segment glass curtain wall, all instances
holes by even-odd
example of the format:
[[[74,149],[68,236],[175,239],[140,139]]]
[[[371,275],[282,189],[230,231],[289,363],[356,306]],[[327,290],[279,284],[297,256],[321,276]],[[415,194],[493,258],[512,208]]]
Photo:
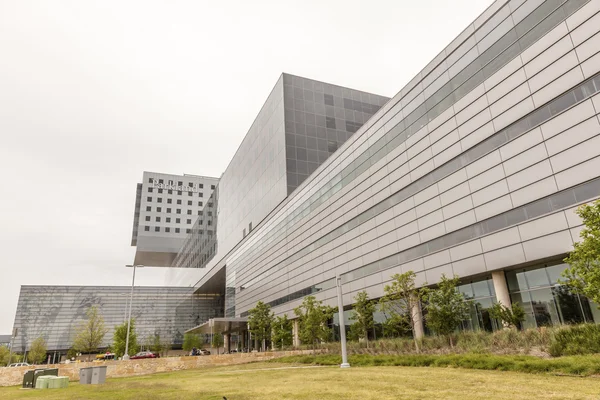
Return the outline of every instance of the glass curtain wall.
[[[534,266],[529,268],[509,271],[506,275],[512,302],[519,302],[523,307],[526,314],[526,319],[524,323],[524,328],[531,328],[561,324],[570,324],[592,322],[600,322],[600,312],[596,304],[589,301],[586,297],[578,295],[570,291],[569,288],[559,282],[562,272],[569,266],[557,260],[557,262]]]

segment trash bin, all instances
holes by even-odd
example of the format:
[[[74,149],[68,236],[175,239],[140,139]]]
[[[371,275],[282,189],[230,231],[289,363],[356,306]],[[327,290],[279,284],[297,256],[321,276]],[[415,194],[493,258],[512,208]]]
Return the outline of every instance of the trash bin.
[[[23,382],[22,387],[25,388],[32,388],[34,387],[33,384],[34,370],[28,370],[30,371],[26,371],[23,378]]]
[[[58,369],[56,368],[48,368],[46,369],[38,369],[34,370],[32,387],[36,387],[36,383],[38,378],[42,376],[58,376]]]
[[[85,367],[87,368],[82,368],[79,370],[80,380],[80,384],[91,384],[92,374],[92,368],[90,367]]]
[[[43,380],[48,383],[47,384],[47,388],[52,389],[66,388],[68,385],[68,377],[64,376],[48,376]]]
[[[36,380],[35,387],[37,389],[46,389],[50,387],[48,382],[56,377],[49,375],[41,375],[43,376],[38,376]]]
[[[101,384],[105,383],[106,377],[107,366],[99,366],[95,367],[91,367],[92,371],[91,384]]]

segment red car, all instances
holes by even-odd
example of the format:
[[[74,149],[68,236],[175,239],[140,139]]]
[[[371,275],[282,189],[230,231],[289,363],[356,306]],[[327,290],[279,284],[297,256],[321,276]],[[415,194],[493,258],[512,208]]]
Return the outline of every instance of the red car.
[[[158,358],[160,357],[159,354],[155,354],[151,352],[147,351],[141,351],[143,352],[139,352],[133,356],[130,357],[130,359],[143,359],[154,358]]]

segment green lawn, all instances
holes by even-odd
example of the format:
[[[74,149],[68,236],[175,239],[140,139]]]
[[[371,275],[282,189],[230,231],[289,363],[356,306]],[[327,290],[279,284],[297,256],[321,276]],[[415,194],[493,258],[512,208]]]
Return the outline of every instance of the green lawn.
[[[242,366],[209,368],[129,378],[109,379],[106,384],[98,386],[71,384],[68,389],[37,390],[22,390],[16,387],[0,388],[0,399],[6,400],[21,399],[120,399],[148,400],[159,399],[208,399],[221,400],[225,395],[228,400],[335,399],[379,400],[388,399],[560,399],[600,399],[600,378],[594,377],[581,378],[543,374],[528,374],[513,372],[472,370],[452,368],[398,367],[355,367],[343,370],[337,367],[291,366],[287,364],[259,363]]]

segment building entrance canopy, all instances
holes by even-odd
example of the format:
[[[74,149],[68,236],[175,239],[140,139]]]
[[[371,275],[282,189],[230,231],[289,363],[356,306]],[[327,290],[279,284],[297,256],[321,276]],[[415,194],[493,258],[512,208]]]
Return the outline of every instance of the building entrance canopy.
[[[220,333],[225,334],[235,332],[242,332],[247,330],[248,318],[243,318],[216,318],[210,319],[206,322],[186,331],[185,333],[200,334],[209,334]]]

